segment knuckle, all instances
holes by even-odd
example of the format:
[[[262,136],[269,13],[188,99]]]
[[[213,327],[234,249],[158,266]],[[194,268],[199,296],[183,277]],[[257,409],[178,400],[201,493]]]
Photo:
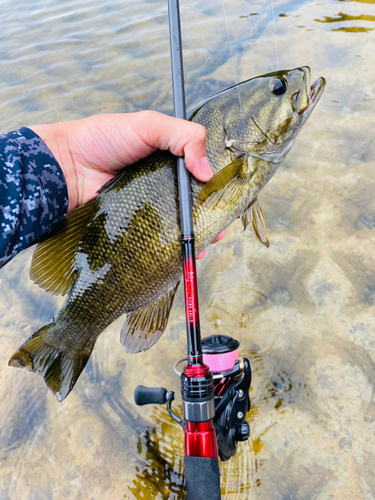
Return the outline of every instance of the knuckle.
[[[196,123],[189,122],[190,131],[190,135],[193,140],[196,141],[202,142],[206,141],[207,135],[207,131],[205,127],[203,125]]]
[[[198,124],[196,124],[197,126],[197,132],[196,134],[199,140],[204,141],[206,141],[207,137],[207,132],[206,128],[202,125]]]

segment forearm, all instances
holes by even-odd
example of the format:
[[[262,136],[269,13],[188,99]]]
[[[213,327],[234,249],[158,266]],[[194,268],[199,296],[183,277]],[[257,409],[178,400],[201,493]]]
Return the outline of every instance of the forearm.
[[[68,195],[63,173],[57,161],[41,139],[31,129],[23,128],[0,136],[0,229],[1,233],[0,246],[0,268],[23,249],[34,243],[46,232],[66,213],[68,205]]]

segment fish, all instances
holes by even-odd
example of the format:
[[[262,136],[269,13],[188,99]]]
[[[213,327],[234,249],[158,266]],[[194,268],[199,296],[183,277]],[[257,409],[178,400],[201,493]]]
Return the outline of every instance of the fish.
[[[56,317],[33,334],[10,359],[9,366],[22,368],[42,375],[48,387],[61,403],[71,391],[89,358],[99,335],[119,316],[126,314],[121,330],[120,340],[128,353],[136,353],[151,348],[160,338],[166,327],[175,294],[182,275],[182,258],[180,234],[176,157],[165,151],[157,151],[145,159],[125,168],[118,176],[104,185],[96,197],[67,215],[44,241],[38,244],[33,255],[30,276],[35,283],[52,294],[68,295]],[[291,148],[296,137],[318,102],[325,88],[325,79],[320,77],[311,85],[311,70],[307,66],[289,70],[279,71],[256,77],[224,90],[208,98],[190,111],[189,119],[205,126],[207,130],[206,150],[214,175],[206,184],[191,176],[191,191],[196,255],[206,248],[219,233],[240,216],[245,229],[251,223],[259,240],[268,247],[269,237],[258,201],[259,192],[271,178]]]

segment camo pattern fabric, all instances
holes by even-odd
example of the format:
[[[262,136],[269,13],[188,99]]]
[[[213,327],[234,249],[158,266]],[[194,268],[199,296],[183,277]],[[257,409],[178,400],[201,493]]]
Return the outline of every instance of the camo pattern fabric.
[[[64,175],[58,163],[42,139],[29,128],[21,128],[14,131],[0,135],[0,230],[1,234],[0,247],[0,268],[22,250],[37,242],[42,235],[51,229],[62,216],[66,214],[68,206],[68,194]]]

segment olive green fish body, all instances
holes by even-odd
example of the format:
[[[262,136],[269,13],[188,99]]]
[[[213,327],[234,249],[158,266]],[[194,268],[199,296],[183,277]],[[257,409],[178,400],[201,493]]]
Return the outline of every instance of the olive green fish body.
[[[178,231],[178,214],[176,203],[175,158],[165,152],[151,157],[143,164],[133,166],[126,170],[114,184],[95,199],[95,209],[82,234],[75,260],[79,270],[77,278],[61,314],[81,318],[81,310],[86,311],[91,323],[101,330],[121,314],[143,307],[153,302],[177,284],[181,271],[180,246]],[[94,303],[101,306],[97,311],[90,312]],[[155,186],[163,186],[160,191],[155,190]]]
[[[149,348],[158,340],[165,329],[175,293],[182,274],[176,159],[170,153],[159,151],[125,170],[105,186],[97,197],[67,216],[48,239],[37,247],[33,259],[30,277],[42,287],[54,294],[69,294],[57,317],[29,338],[11,358],[10,364],[43,374],[47,385],[61,401],[67,396],[85,365],[101,332],[119,316],[126,313],[120,339],[129,352],[138,352]],[[320,79],[310,87],[310,70],[306,68],[274,73],[253,79],[219,93],[198,106],[189,118],[207,127],[207,155],[214,172],[213,178],[206,184],[191,178],[194,229],[197,253],[204,249],[224,229],[240,215],[246,228],[251,208],[260,221],[263,217],[260,207],[253,209],[259,192],[272,176],[291,147],[293,141],[323,92],[324,80]]]

